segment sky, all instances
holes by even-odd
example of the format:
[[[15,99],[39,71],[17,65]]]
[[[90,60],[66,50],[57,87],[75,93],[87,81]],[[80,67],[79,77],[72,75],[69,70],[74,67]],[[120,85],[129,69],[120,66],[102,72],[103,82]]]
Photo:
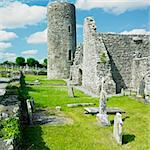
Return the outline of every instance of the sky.
[[[48,0],[0,0],[0,62],[7,61],[15,61],[16,57],[21,56],[27,58],[32,57],[42,62],[47,56],[47,20],[46,16],[47,12],[47,5],[52,2]],[[68,2],[75,4],[76,8],[77,35],[77,44],[82,43],[83,37],[83,25],[85,17],[91,16],[95,19],[98,32],[112,32],[122,34],[150,34],[150,0],[68,0]]]

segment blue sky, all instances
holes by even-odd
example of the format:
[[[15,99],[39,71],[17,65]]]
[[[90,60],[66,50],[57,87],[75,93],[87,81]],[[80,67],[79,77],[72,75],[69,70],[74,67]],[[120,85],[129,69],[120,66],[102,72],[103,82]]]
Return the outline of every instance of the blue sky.
[[[46,31],[47,26],[46,11],[46,7],[48,3],[48,0],[0,0],[0,62],[7,60],[14,61],[17,56],[23,56],[27,58],[29,57],[33,57],[41,61],[47,57]],[[92,16],[96,22],[98,32],[115,32],[125,34],[149,34],[150,27],[150,7],[150,0],[124,0],[124,2],[121,0],[105,0],[71,0],[68,2],[74,3],[77,7],[76,11],[77,27],[77,39],[78,43],[82,43],[82,34],[84,18],[88,16]]]

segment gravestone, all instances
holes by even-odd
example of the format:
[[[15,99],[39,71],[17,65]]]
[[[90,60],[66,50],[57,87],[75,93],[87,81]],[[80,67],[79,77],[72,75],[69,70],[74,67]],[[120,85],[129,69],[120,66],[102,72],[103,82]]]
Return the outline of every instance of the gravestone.
[[[101,91],[100,102],[98,103],[100,103],[99,107],[100,105],[99,110],[100,115],[101,114],[105,114],[106,112],[106,103],[107,99],[106,94],[103,90]]]
[[[32,112],[35,112],[35,103],[33,97],[30,101],[31,106],[32,110]]]
[[[114,127],[113,134],[118,144],[122,144],[122,125],[123,127],[122,117],[120,116],[123,116],[119,113],[116,113],[115,117],[114,118]]]
[[[29,120],[30,125],[34,124],[33,123],[32,118],[32,109],[31,105],[30,100],[27,100],[27,107]]]
[[[74,97],[74,90],[72,86],[70,85],[70,81],[67,82],[68,92],[68,96],[70,97]]]
[[[107,114],[106,107],[107,96],[105,95],[107,95],[105,91],[104,90],[104,81],[105,81],[103,77],[102,80],[102,87],[101,85],[102,89],[101,87],[100,101],[99,104],[100,102],[99,107],[99,114],[98,112],[97,117],[98,123],[103,127],[111,125],[110,124],[110,122]]]

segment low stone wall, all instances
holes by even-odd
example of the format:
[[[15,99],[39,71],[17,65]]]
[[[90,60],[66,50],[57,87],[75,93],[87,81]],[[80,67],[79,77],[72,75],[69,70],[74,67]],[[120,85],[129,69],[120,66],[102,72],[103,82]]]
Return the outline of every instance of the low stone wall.
[[[20,124],[21,110],[21,102],[19,100],[19,95],[20,77],[18,76],[16,77],[10,78],[6,80],[7,79],[1,78],[0,87],[0,121],[3,122],[4,122],[12,118],[16,119]],[[17,138],[11,137],[11,139],[6,139],[0,138],[0,150],[18,150],[19,148],[20,143],[19,143]],[[15,87],[14,85],[19,86],[15,88],[13,87]]]

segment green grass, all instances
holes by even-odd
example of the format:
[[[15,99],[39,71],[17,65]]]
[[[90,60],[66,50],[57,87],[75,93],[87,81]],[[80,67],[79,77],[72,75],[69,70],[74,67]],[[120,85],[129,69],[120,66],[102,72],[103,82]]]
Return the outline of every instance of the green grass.
[[[52,84],[53,85],[58,85],[56,84],[61,85],[66,85],[66,82],[62,80],[47,80],[47,77],[43,75],[38,76],[32,75],[27,75],[26,77],[26,81],[29,82],[33,82],[38,79],[42,85]]]
[[[68,108],[65,106],[69,103],[87,102],[91,102],[96,103],[96,107],[100,101],[96,98],[92,98],[88,96],[77,90],[75,90],[75,98],[69,98],[67,94],[67,88],[62,86],[58,87],[44,84],[46,83],[53,84],[60,84],[65,82],[63,81],[54,80],[50,81],[45,81],[46,77],[44,76],[37,77],[33,76],[27,76],[26,79],[28,81],[32,81],[38,78],[42,84],[39,86],[31,86],[28,88],[30,96],[34,97],[37,108],[45,108],[54,109],[57,105],[61,106],[64,114],[73,120],[73,124],[67,125],[52,126],[48,125],[28,127],[24,130],[24,139],[23,150],[77,150],[149,150],[150,148],[149,144],[150,124],[150,106],[136,101],[130,98],[126,97],[111,97],[107,103],[107,107],[118,107],[126,111],[126,112],[122,117],[124,121],[123,130],[123,135],[124,145],[118,145],[114,139],[112,134],[113,132],[113,125],[106,128],[102,128],[98,126],[96,121],[96,117],[91,115],[85,115],[82,107],[76,108]],[[114,115],[110,115],[110,121],[113,122]]]

